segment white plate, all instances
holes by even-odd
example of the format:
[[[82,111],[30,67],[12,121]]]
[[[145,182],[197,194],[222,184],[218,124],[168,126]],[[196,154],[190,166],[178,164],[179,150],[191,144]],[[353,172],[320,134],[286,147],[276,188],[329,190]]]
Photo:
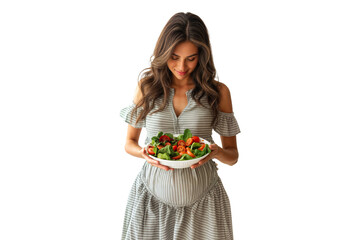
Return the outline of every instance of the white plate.
[[[160,164],[163,165],[176,169],[187,168],[205,158],[209,153],[201,157],[189,160],[184,160],[178,161],[180,160],[168,160],[160,159],[148,154],[150,157],[158,161],[159,161]],[[204,143],[210,145],[210,143],[206,140],[200,137],[200,143]],[[174,134],[173,136],[175,137],[179,135],[180,134]],[[148,144],[146,149],[148,149],[148,146],[151,144]]]

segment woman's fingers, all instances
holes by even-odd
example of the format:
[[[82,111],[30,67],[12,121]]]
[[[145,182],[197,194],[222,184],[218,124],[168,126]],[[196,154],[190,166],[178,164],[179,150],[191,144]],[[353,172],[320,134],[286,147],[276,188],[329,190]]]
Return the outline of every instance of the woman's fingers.
[[[158,160],[153,159],[146,154],[146,150],[144,147],[141,151],[142,155],[147,162],[153,166],[163,169],[167,171],[169,170],[173,170],[173,168],[167,167],[169,166],[161,165]]]
[[[156,164],[152,165],[155,166],[159,168],[163,169],[167,171],[169,170],[173,170],[174,169],[167,167],[169,166],[160,165],[162,164]]]
[[[209,146],[212,151],[211,152],[207,157],[201,160],[197,163],[192,165],[191,168],[193,169],[200,166],[201,165],[205,163],[211,159],[217,154],[218,150],[218,146],[216,144],[212,144]]]
[[[208,156],[205,158],[201,160],[197,163],[192,165],[191,168],[193,168],[193,169],[200,166],[201,165],[205,163],[211,159],[209,156],[211,155]]]

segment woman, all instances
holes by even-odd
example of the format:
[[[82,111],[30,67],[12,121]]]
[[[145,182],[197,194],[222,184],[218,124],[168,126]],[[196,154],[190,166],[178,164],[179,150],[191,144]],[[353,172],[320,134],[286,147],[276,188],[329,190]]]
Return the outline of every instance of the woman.
[[[236,136],[240,131],[232,110],[232,104],[229,90],[226,85],[215,81],[215,71],[207,29],[202,20],[196,15],[189,13],[176,13],[168,22],[164,28],[157,42],[150,67],[143,75],[138,85],[133,104],[121,110],[121,116],[129,123],[125,147],[126,152],[134,156],[145,159],[146,161],[133,186],[128,201],[124,222],[122,239],[204,239],[208,240],[233,239],[230,204],[226,193],[217,173],[217,165],[212,159],[216,158],[223,163],[231,165],[237,163],[238,155]],[[183,133],[186,128],[190,129],[192,133],[214,143],[212,136],[212,128],[221,135],[222,148],[215,144],[210,145],[212,152],[204,159],[188,168],[182,169],[173,169],[163,165],[147,156],[145,148],[141,148],[138,142],[141,131],[145,126],[147,133],[146,144],[151,142],[151,137],[157,135],[161,131],[171,133]]]

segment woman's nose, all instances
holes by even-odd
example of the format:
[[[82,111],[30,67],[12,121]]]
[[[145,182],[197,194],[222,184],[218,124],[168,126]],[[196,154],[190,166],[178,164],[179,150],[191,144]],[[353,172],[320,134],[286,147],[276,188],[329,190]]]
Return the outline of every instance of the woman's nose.
[[[185,70],[185,60],[180,60],[178,63],[178,70],[181,71]]]

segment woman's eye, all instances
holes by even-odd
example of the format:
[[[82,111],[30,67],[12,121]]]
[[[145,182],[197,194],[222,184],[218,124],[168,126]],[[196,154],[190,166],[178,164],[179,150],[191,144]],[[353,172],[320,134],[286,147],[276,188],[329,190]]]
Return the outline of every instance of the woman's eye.
[[[179,60],[179,57],[175,56],[172,56],[171,59],[174,60]],[[186,60],[190,61],[194,61],[195,60],[195,56],[194,58],[189,58]]]

